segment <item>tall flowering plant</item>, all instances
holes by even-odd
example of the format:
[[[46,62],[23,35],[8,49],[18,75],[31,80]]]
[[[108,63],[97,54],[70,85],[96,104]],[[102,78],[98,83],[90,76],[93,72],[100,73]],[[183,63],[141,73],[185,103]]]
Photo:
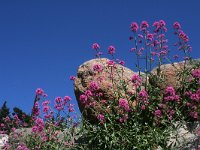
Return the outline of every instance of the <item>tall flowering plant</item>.
[[[147,21],[142,21],[140,25],[135,22],[131,23],[130,28],[133,34],[129,39],[134,42],[131,50],[136,56],[136,67],[138,70],[138,74],[134,74],[130,80],[135,88],[135,92],[130,94],[130,97],[125,97],[122,95],[113,101],[105,101],[106,105],[101,105],[101,111],[96,111],[97,123],[90,123],[87,119],[83,120],[83,134],[82,138],[86,141],[84,147],[82,144],[81,147],[99,149],[155,149],[159,147],[166,149],[172,147],[173,143],[169,144],[169,139],[174,130],[177,130],[175,124],[179,123],[180,125],[186,122],[194,122],[199,120],[200,85],[199,70],[200,63],[198,62],[194,64],[190,56],[192,47],[189,44],[189,38],[182,29],[180,23],[176,22],[173,25],[174,33],[177,37],[178,41],[174,45],[181,52],[183,52],[183,66],[181,70],[177,71],[177,77],[180,81],[180,84],[176,87],[170,86],[172,85],[163,86],[167,78],[163,75],[162,64],[171,63],[174,68],[177,69],[170,57],[170,51],[171,47],[168,46],[168,39],[166,38],[167,26],[164,20],[154,22],[151,27]],[[116,50],[114,46],[109,46],[108,53],[112,56],[112,60],[108,62],[108,71],[110,68],[112,76],[112,68],[118,61],[115,57]],[[89,96],[86,94],[82,94],[80,98],[86,106],[89,98],[95,96],[91,89]],[[93,44],[93,49],[98,50],[96,55],[98,55],[100,48],[98,43]],[[156,75],[151,72],[153,66],[157,66]],[[94,68],[100,71],[102,70],[102,66],[95,66]],[[98,100],[94,98],[94,103],[102,101],[100,97]],[[173,58],[177,60],[179,56],[174,54]],[[121,84],[121,89],[127,90],[126,87]],[[141,61],[144,61],[144,68],[142,68]],[[112,85],[115,85],[114,80],[112,80]]]

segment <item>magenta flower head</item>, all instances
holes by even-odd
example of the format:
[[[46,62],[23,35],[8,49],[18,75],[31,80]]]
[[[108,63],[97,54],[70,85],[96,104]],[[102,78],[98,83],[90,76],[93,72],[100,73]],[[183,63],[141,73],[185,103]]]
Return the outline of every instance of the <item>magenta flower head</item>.
[[[165,33],[167,30],[166,26],[165,28],[166,24],[164,20],[159,20],[161,21],[157,21],[153,23],[153,25],[155,28],[155,30],[154,30],[156,33],[160,31],[162,29],[163,29]]]
[[[120,98],[119,101],[119,107],[122,108],[128,112],[130,110],[129,106],[128,101],[129,100]]]
[[[154,34],[147,34],[147,40],[152,41],[154,37]]]
[[[109,60],[108,62],[107,60],[107,65],[110,67],[114,67],[115,66],[115,62],[113,60]]]
[[[33,126],[31,132],[36,133],[37,131],[37,126]]]
[[[161,110],[157,109],[159,110],[155,110],[154,115],[157,117],[162,117],[162,113]]]
[[[49,111],[50,107],[48,106],[43,106],[43,112],[46,113]]]
[[[189,41],[189,37],[182,31],[180,31],[179,36],[184,42],[188,42]]]
[[[92,46],[92,49],[97,50],[101,49],[100,48],[99,44],[98,43],[94,43]]]
[[[45,93],[44,92],[41,88],[37,88],[36,90],[36,94],[37,96],[41,96]]]
[[[175,90],[172,86],[168,86],[165,90],[165,94],[171,95],[175,95]]]
[[[108,54],[109,54],[113,55],[115,52],[115,47],[113,46],[109,46],[108,49]]]
[[[142,23],[140,25],[140,29],[141,31],[145,31],[149,26],[148,22],[146,21],[142,21]]]
[[[93,96],[93,94],[90,90],[86,90],[84,94],[88,97]]]
[[[83,95],[80,95],[79,100],[80,98],[81,103],[85,104],[87,102],[88,98],[85,94],[81,94]]]
[[[136,22],[132,22],[134,23],[131,23],[130,27],[131,31],[136,32],[137,32],[138,28],[138,24]]]
[[[74,81],[76,78],[75,76],[70,76],[70,80]]]
[[[117,61],[120,65],[124,66],[125,65],[125,61],[117,59]]]
[[[173,26],[175,30],[176,28],[177,30],[182,28],[181,27],[181,26],[179,22],[174,22]]]
[[[142,81],[142,79],[138,76],[140,75],[134,74],[131,79],[131,80],[133,83],[133,85],[137,87],[141,85]]]
[[[195,78],[200,78],[200,69],[194,69],[192,72],[192,76]]]
[[[158,21],[155,21],[153,24],[154,27],[158,27],[159,23]]]
[[[138,94],[139,101],[140,100],[146,102],[144,103],[149,103],[147,102],[148,100],[148,95],[147,91],[143,89],[144,90],[141,90]]]
[[[100,88],[97,82],[93,81],[89,84],[89,90],[94,91],[100,90],[98,89]]]
[[[64,100],[59,96],[55,98],[55,102],[58,103],[60,103]]]
[[[68,96],[65,96],[63,100],[64,100],[64,103],[66,103],[72,100],[72,98]]]
[[[160,20],[159,23],[161,27],[166,26],[166,24],[164,20]]]
[[[100,72],[104,71],[103,70],[103,66],[100,64],[94,64],[93,67],[93,71]]]
[[[105,116],[103,114],[99,114],[97,117],[97,119],[101,122],[99,123],[104,123],[105,119]]]
[[[46,106],[50,104],[50,101],[48,100],[44,100],[46,101],[42,102],[42,106]]]

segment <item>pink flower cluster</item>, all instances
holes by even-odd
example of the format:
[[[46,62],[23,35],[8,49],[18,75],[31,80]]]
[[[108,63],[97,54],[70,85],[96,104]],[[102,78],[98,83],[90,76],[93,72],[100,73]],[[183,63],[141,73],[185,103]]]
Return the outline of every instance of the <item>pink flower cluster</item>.
[[[96,91],[98,91],[100,88],[98,83],[94,81],[90,82],[89,86],[89,90],[93,92]]]
[[[119,108],[121,108],[128,112],[129,110],[130,112],[130,108],[128,102],[128,101],[129,100],[120,98],[119,101],[119,105],[118,103]]]
[[[64,110],[65,107],[67,103],[71,101],[71,98],[69,96],[65,96],[62,100],[62,98],[58,96],[58,97],[55,98],[55,103],[54,107],[59,111]],[[73,108],[69,109],[72,110],[72,109]],[[70,107],[72,107],[71,105]]]
[[[32,109],[32,115],[35,117],[39,115],[40,113],[39,103],[40,102],[36,101]]]
[[[137,32],[138,28],[138,24],[136,22],[132,22],[134,23],[131,23],[130,28],[133,32]]]
[[[36,90],[36,94],[37,100],[40,96],[45,97],[47,97],[47,95],[48,94],[44,93],[43,89],[39,88],[37,88]]]
[[[177,30],[181,29],[181,26],[179,22],[174,22],[173,27],[175,27],[173,28]]]
[[[35,126],[32,127],[32,132],[35,133],[41,133],[45,127],[45,124],[43,120],[44,119],[38,118],[35,120]]]
[[[195,78],[199,79],[200,77],[200,69],[194,69],[192,72],[192,76]]]
[[[191,92],[193,91],[186,91],[184,95],[185,95],[188,100],[186,104],[186,106],[188,110],[189,115],[194,119],[197,120],[198,118],[198,108],[200,100],[200,88],[198,88],[195,93],[195,91]]]
[[[108,62],[107,60],[107,65],[110,67],[114,67],[115,66],[115,62],[113,60],[109,60]]]
[[[43,108],[44,118],[48,119],[53,117],[53,111],[50,110],[50,105],[49,107],[50,101],[49,100],[45,100],[42,104]]]
[[[76,78],[75,76],[70,76],[70,80],[74,81]]]
[[[82,96],[81,94],[79,98],[82,104],[86,104],[88,99],[88,96],[84,94],[82,94]]]
[[[179,31],[179,35],[180,39],[181,39],[185,42],[188,42],[189,40],[189,38],[183,31]]]
[[[98,57],[99,58],[102,54],[101,50],[100,52],[100,47],[98,43],[94,43],[92,46],[92,50],[93,48],[96,52],[96,57]]]
[[[44,94],[44,92],[41,88],[37,88],[39,89],[36,89],[36,95],[39,96]]]
[[[169,86],[165,89],[165,93],[164,100],[165,102],[174,101],[178,101],[176,102],[180,101],[180,96],[178,95],[176,95],[174,88],[170,86]]]
[[[94,43],[92,46],[92,49],[97,50],[101,49],[100,48],[99,44],[98,43]]]
[[[148,22],[146,21],[142,21],[142,23],[140,25],[140,30],[142,31],[146,31],[149,26]]]
[[[121,60],[117,59],[117,63],[123,66],[125,65],[125,61],[123,60]]]
[[[132,82],[134,86],[139,87],[142,83],[142,79],[138,76],[140,75],[134,74],[131,79]]]
[[[155,116],[160,118],[161,116],[162,118],[162,113],[160,109],[156,109],[158,110],[155,110],[154,114]]]
[[[102,114],[98,114],[97,119],[101,122],[99,123],[104,123],[105,121],[105,116]]]
[[[54,107],[59,111],[63,110],[64,109],[63,100],[61,97],[56,97],[55,99],[55,103]]]
[[[115,50],[116,50],[114,46],[109,46],[108,49],[108,54],[114,55],[115,54]]]
[[[94,64],[93,67],[93,71],[100,72],[104,71],[103,70],[103,66],[100,64]]]
[[[157,21],[153,23],[153,25],[155,28],[154,32],[158,33],[158,32],[162,30],[162,31],[166,32],[167,30],[165,21],[161,20],[159,21]]]
[[[138,94],[137,99],[140,105],[142,110],[145,110],[149,103],[149,99],[148,98],[149,96],[146,90],[142,89],[144,90],[141,90]]]

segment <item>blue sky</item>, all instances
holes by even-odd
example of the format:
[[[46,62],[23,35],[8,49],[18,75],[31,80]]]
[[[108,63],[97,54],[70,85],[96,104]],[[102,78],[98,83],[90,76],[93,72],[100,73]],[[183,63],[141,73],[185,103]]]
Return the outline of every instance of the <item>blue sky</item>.
[[[61,96],[70,95],[76,105],[76,100],[73,91],[73,84],[69,79],[69,75],[75,75],[79,65],[88,60],[93,58],[94,52],[90,47],[94,42],[98,42],[105,54],[109,45],[115,45],[117,53],[117,58],[124,59],[127,67],[134,68],[135,57],[128,52],[132,46],[128,38],[131,34],[129,29],[130,23],[135,21],[140,23],[143,20],[147,20],[151,25],[154,21],[162,19],[165,20],[169,29],[169,43],[173,44],[174,40],[171,27],[174,21],[179,21],[182,25],[183,29],[188,35],[190,39],[190,43],[193,48],[193,57],[199,58],[200,54],[199,48],[200,22],[199,13],[200,15],[200,2],[196,1],[178,0],[145,0],[141,1],[131,0],[61,0],[37,0],[31,1],[23,0],[17,1],[11,0],[1,1],[0,2],[0,106],[6,99],[10,108],[16,106],[21,108],[26,112],[30,112],[33,102],[35,89],[39,87],[43,89],[49,95],[49,99],[53,101],[56,96]]]

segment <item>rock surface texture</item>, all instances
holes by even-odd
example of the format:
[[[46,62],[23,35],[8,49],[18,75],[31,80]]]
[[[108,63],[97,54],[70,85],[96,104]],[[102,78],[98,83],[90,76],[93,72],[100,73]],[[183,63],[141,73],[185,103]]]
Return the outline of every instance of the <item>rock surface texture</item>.
[[[184,70],[184,65],[186,69],[192,68],[190,67],[193,66],[189,63],[184,64],[185,62],[181,61],[183,62],[179,62],[171,64],[167,64],[161,65],[160,70],[160,77],[164,79],[164,82],[160,83],[156,82],[159,85],[156,85],[162,89],[164,89],[168,86],[172,86],[176,89],[180,86],[181,80],[178,75],[178,74]],[[154,68],[151,72],[153,75],[157,75],[158,67]],[[193,60],[192,63],[194,64],[199,62],[199,60]],[[150,80],[150,84],[154,84],[155,82],[151,82],[151,78]]]
[[[99,110],[98,109],[98,107],[101,107],[100,100],[103,100],[105,104],[107,101],[118,100],[118,99],[124,97],[122,98],[130,99],[130,93],[134,93],[135,89],[132,82],[131,83],[131,78],[135,73],[131,70],[119,64],[117,64],[105,58],[101,58],[101,59],[97,58],[99,59],[93,59],[82,64],[78,69],[77,77],[76,78],[74,84],[75,84],[75,88],[74,88],[77,101],[81,112],[83,112],[85,105],[86,104],[81,101],[80,96],[84,94],[88,90],[92,91],[91,82],[96,83],[98,87],[95,88],[97,88],[93,95],[93,97],[95,92],[96,96],[95,104],[95,109]],[[120,87],[125,87],[121,90]],[[90,98],[87,102],[89,101],[91,102]],[[90,105],[94,104],[94,103],[90,103]]]

